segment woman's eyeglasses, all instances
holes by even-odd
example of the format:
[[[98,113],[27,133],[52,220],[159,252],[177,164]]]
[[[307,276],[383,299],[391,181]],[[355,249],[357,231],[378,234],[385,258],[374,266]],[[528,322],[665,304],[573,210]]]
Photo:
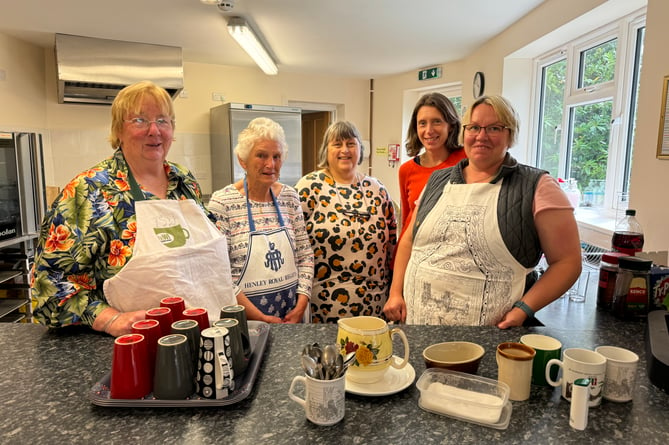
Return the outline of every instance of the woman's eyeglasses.
[[[504,130],[510,128],[502,125],[491,125],[487,126],[473,125],[464,125],[463,127],[466,133],[474,135],[478,135],[483,129],[488,136],[497,136],[501,134]]]
[[[360,212],[357,210],[341,210],[341,213],[349,217],[350,218],[360,219],[361,220],[366,221],[371,217],[371,213],[367,212]]]
[[[173,121],[169,119],[163,118],[159,118],[153,121],[145,118],[139,117],[134,118],[125,120],[127,122],[131,124],[134,128],[142,130],[148,130],[153,122],[161,130],[166,130],[171,129],[173,125]]]

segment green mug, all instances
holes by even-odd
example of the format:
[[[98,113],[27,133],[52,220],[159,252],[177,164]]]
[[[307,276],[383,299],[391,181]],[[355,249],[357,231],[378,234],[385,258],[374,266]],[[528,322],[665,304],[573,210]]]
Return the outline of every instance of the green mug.
[[[520,342],[533,348],[536,352],[533,362],[531,384],[541,386],[551,386],[546,379],[545,371],[547,363],[552,359],[559,359],[561,356],[561,349],[562,345],[560,341],[552,337],[538,334],[527,334],[521,337]],[[557,380],[558,368],[554,366],[551,370],[550,376],[553,380]]]
[[[154,232],[162,244],[166,246],[171,248],[180,247],[184,246],[190,235],[189,231],[179,225],[175,225],[175,226],[159,228],[153,228]]]

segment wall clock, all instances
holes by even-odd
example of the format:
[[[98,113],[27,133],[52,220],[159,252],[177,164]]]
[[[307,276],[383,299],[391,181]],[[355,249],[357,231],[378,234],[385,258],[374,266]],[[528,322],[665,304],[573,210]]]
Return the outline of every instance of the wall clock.
[[[473,95],[475,99],[479,98],[483,95],[485,87],[485,81],[483,72],[477,71],[474,76],[473,83]]]

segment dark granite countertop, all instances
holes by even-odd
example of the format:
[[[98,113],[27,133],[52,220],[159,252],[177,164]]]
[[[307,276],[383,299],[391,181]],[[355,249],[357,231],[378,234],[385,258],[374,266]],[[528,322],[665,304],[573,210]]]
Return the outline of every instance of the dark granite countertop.
[[[298,358],[303,344],[335,342],[337,326],[333,325],[272,325],[265,356],[254,387],[248,398],[233,406],[198,408],[112,408],[93,405],[87,397],[89,390],[110,370],[113,338],[75,328],[52,333],[37,324],[0,324],[0,391],[3,401],[0,417],[0,443],[98,443],[119,444],[142,443],[218,443],[242,444],[271,443],[383,444],[498,443],[634,443],[669,443],[669,395],[653,385],[647,377],[644,341],[645,322],[620,322],[605,314],[599,314],[593,327],[567,329],[548,326],[502,330],[492,327],[403,326],[411,347],[410,361],[418,377],[425,369],[421,354],[423,348],[433,343],[452,340],[475,341],[487,349],[478,374],[496,379],[495,346],[502,341],[517,340],[527,332],[543,333],[560,339],[565,347],[593,347],[606,344],[632,349],[641,356],[633,402],[615,403],[604,400],[601,406],[590,409],[588,428],[578,432],[568,426],[569,403],[560,397],[559,388],[533,387],[530,400],[514,403],[510,423],[506,431],[488,428],[426,412],[418,407],[419,392],[413,384],[400,393],[382,397],[346,396],[346,414],[342,422],[332,427],[319,427],[306,420],[303,409],[288,398],[287,392],[293,377],[302,374]]]

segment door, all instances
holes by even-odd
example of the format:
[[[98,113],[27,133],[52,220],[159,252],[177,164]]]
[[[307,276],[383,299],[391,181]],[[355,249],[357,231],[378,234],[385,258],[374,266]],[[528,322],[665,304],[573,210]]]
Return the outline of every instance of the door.
[[[302,114],[302,169],[304,174],[317,170],[318,158],[318,152],[322,143],[323,136],[330,123],[331,116],[331,112],[327,111],[304,111]]]

